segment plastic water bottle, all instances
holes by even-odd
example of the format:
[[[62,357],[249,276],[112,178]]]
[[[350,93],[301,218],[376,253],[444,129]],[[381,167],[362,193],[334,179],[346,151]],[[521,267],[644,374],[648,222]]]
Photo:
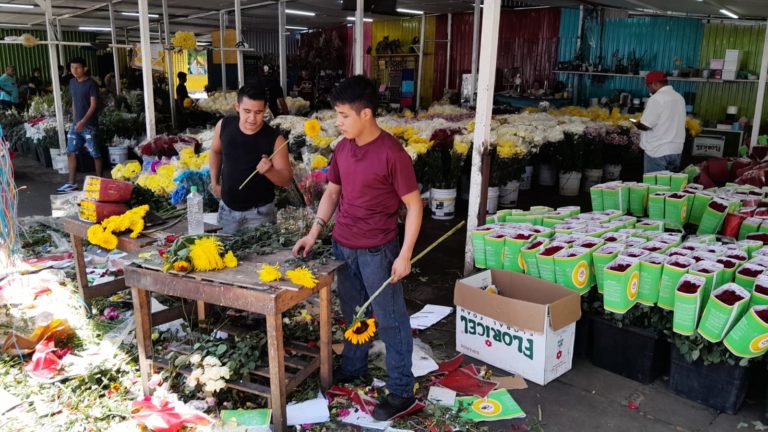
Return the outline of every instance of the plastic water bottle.
[[[191,191],[187,197],[187,208],[188,230],[188,234],[204,234],[203,206],[203,198],[197,191],[197,187],[192,186]]]

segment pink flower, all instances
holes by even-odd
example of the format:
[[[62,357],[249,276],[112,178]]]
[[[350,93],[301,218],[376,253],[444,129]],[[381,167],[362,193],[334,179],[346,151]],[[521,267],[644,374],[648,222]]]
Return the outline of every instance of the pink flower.
[[[121,315],[119,311],[114,307],[110,306],[105,309],[103,315],[107,320],[114,320],[119,319]]]
[[[159,375],[153,375],[147,384],[150,389],[153,389],[163,384],[163,380],[161,376]]]
[[[341,418],[345,418],[350,414],[350,410],[346,408],[341,408],[343,409],[339,409],[338,413],[338,417]]]
[[[213,407],[215,404],[216,403],[216,399],[213,397],[207,397],[205,401],[209,407]]]

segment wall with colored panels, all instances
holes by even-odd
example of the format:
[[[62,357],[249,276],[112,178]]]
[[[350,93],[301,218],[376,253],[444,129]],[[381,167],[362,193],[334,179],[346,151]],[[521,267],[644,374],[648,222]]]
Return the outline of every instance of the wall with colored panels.
[[[740,69],[757,75],[759,71],[765,34],[765,25],[740,25],[717,23],[709,23],[705,25],[700,58],[701,67],[707,67],[711,58],[723,59],[726,49],[741,49]],[[720,120],[724,118],[726,110],[729,105],[737,106],[740,114],[752,119],[756,102],[757,88],[757,83],[711,83],[701,84],[695,107],[695,111],[700,118],[712,121]],[[764,100],[763,119],[768,118],[768,105]]]
[[[372,62],[371,67],[375,67],[375,47],[386,35],[391,40],[399,39],[401,43],[401,52],[405,53],[409,52],[413,38],[420,38],[421,17],[391,20],[377,20],[373,22],[371,32],[371,56]],[[436,16],[430,16],[426,18],[425,37],[422,76],[420,77],[422,106],[429,106],[433,98],[435,36]],[[369,48],[365,45],[364,49]]]
[[[32,71],[35,67],[39,67],[44,81],[50,82],[50,65],[47,45],[38,45],[27,49],[21,45],[7,44],[0,47],[0,68],[3,74],[6,66],[11,65],[16,66],[17,76],[24,80],[31,76]],[[94,49],[86,50],[76,46],[64,46],[64,59],[59,59],[59,64],[63,65],[68,60],[75,57],[83,57],[93,69],[97,69],[96,53]],[[95,34],[84,32],[63,32],[63,40],[70,42],[95,42]],[[46,40],[46,33],[41,31],[0,30],[0,39],[10,36],[19,36],[24,33],[30,33],[41,41]],[[97,75],[98,70],[91,70],[92,75]]]

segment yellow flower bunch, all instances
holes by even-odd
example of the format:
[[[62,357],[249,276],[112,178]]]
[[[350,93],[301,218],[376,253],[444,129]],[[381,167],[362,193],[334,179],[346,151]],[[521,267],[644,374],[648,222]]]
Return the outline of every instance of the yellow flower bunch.
[[[280,268],[278,264],[272,265],[266,264],[262,264],[261,268],[258,272],[259,278],[262,283],[268,283],[276,281],[282,279],[282,274]]]
[[[511,137],[508,139],[502,139],[498,140],[496,144],[498,156],[503,159],[516,158],[522,158],[527,152],[526,148],[522,144],[522,140],[518,137]]]
[[[144,229],[144,218],[149,209],[149,205],[144,205],[129,210],[121,215],[111,216],[100,223],[92,226],[88,229],[87,236],[89,242],[106,249],[111,250],[117,246],[118,240],[116,234],[127,230],[131,230],[130,238],[137,238]]]
[[[313,138],[310,138],[310,143],[314,146],[323,149],[329,147],[332,142],[335,141],[333,137],[323,135],[319,135]]]
[[[371,318],[363,320],[357,321],[345,331],[344,338],[354,344],[363,344],[371,340],[375,334],[376,330],[376,326],[375,319]]]
[[[185,236],[176,240],[168,251],[162,256],[166,263],[162,270],[166,271],[172,269],[179,272],[221,270],[225,268],[234,268],[238,265],[238,261],[233,252],[228,250],[226,254],[222,255],[224,248],[219,238],[214,235],[206,235],[189,236]]]
[[[304,131],[306,136],[310,138],[314,138],[319,136],[322,128],[320,122],[316,119],[309,119],[304,124]]]
[[[696,137],[701,133],[702,129],[701,122],[697,119],[691,117],[687,117],[685,127],[691,136]]]
[[[141,172],[141,164],[137,161],[130,161],[125,164],[118,164],[111,170],[111,174],[112,178],[116,180],[131,181]]]
[[[312,156],[311,164],[311,168],[312,170],[316,170],[321,169],[327,167],[329,163],[328,159],[324,156],[320,154],[316,154]]]
[[[136,181],[136,184],[142,187],[149,189],[154,193],[161,196],[171,195],[177,186],[173,181],[172,175],[170,178],[155,174],[141,174]]]
[[[414,117],[414,113],[410,110],[409,109],[405,109],[402,114],[404,118],[409,119],[413,118]]]
[[[177,171],[184,171],[188,169],[198,171],[207,166],[209,161],[209,151],[206,151],[199,154],[195,154],[193,148],[184,148],[179,154],[179,159],[175,164]]]
[[[285,276],[294,284],[307,288],[314,288],[318,282],[317,279],[309,268],[305,267],[299,267],[285,272]],[[283,276],[279,264],[272,265],[266,264],[262,264],[260,269],[258,272],[259,280],[263,283],[269,283],[281,280]]]
[[[470,120],[466,127],[466,130],[471,133],[474,131],[475,125],[475,119],[471,119],[473,120]]]
[[[181,31],[177,31],[171,40],[172,45],[177,48],[184,49],[195,49],[197,45],[196,36],[191,32]]]
[[[453,152],[459,155],[464,156],[468,153],[469,149],[469,145],[461,141],[457,140],[455,140],[453,146]]]
[[[162,165],[156,168],[156,175],[157,175],[164,179],[168,179],[172,180],[174,178],[176,170],[175,169],[172,165]]]
[[[406,127],[402,135],[402,139],[406,140],[404,141],[409,141],[412,137],[417,136],[417,133],[414,127],[410,126]]]

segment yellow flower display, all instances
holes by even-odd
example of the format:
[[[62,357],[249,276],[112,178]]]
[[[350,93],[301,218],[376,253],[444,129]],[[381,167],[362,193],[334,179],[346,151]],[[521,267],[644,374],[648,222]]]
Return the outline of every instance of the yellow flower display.
[[[320,135],[310,139],[310,143],[314,146],[323,149],[329,147],[330,145],[334,140],[334,138],[328,136]]]
[[[321,126],[320,122],[316,119],[309,119],[304,124],[304,131],[307,137],[312,138],[319,137],[321,130]]]
[[[321,169],[327,167],[329,163],[328,159],[324,156],[319,154],[315,154],[312,158],[311,164],[311,168],[312,170],[316,170]]]
[[[276,281],[282,279],[282,274],[279,265],[275,264],[275,265],[262,264],[261,268],[258,272],[259,280],[263,283],[268,283]]]
[[[355,322],[352,326],[345,331],[344,336],[347,340],[354,344],[363,344],[371,340],[375,334],[376,330],[376,324],[374,318],[367,319]]]
[[[116,234],[128,230],[132,231],[130,235],[131,238],[137,238],[144,228],[144,217],[149,210],[149,205],[144,205],[132,209],[121,215],[112,216],[106,219],[99,224],[89,227],[87,234],[88,241],[91,243],[109,250],[116,249],[118,241]]]
[[[197,271],[210,271],[223,269],[225,265],[221,256],[222,246],[220,242],[213,236],[208,236],[197,239],[189,248],[189,255],[193,268]]]
[[[497,153],[499,157],[503,159],[514,158],[520,158],[524,156],[527,152],[525,148],[522,144],[522,140],[518,137],[512,137],[509,139],[504,139],[498,140],[496,144],[497,148]]]
[[[179,272],[188,272],[190,269],[190,263],[182,260],[183,261],[178,261],[173,264],[173,270]]]
[[[426,153],[429,149],[429,146],[426,144],[413,144],[408,146],[407,145],[406,150],[410,149],[413,152],[418,155],[422,155]]]
[[[473,120],[470,120],[466,127],[467,131],[471,133],[474,131],[475,125],[475,119],[471,119]]]
[[[228,251],[223,258],[224,264],[226,268],[233,268],[237,267],[238,263],[237,259],[234,255],[232,251]]]
[[[162,178],[165,179],[170,179],[172,180],[175,174],[175,168],[171,165],[161,165],[163,166],[159,166],[156,170],[156,174]]]
[[[414,115],[412,111],[408,109],[405,109],[403,113],[403,117],[410,119],[414,117]]]
[[[298,267],[294,269],[286,272],[286,276],[291,282],[306,288],[313,288],[317,285],[318,281],[313,274],[311,270],[306,267]]]
[[[689,117],[686,120],[685,128],[689,132],[691,136],[696,137],[701,133],[702,129],[701,122],[697,119]]]
[[[196,36],[191,32],[181,31],[177,31],[171,40],[172,45],[177,48],[184,49],[195,49],[197,45]]]
[[[469,145],[461,141],[455,140],[453,146],[453,150],[455,153],[463,156],[467,154],[469,150]]]
[[[111,174],[112,178],[116,180],[131,181],[141,172],[141,164],[137,161],[131,161],[124,164],[118,164],[111,170]]]

